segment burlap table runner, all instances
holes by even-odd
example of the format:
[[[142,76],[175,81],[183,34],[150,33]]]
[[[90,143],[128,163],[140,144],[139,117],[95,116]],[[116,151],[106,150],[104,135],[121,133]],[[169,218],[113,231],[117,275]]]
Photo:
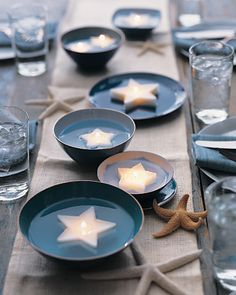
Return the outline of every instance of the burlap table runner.
[[[80,276],[80,270],[66,268],[50,261],[35,252],[23,239],[19,232],[16,239],[5,283],[4,294],[22,294],[26,295],[49,294],[114,294],[133,294],[138,280],[96,282],[83,280]],[[169,160],[174,169],[174,176],[177,182],[178,190],[177,196],[167,207],[174,207],[182,194],[192,192],[191,175],[187,150],[185,119],[183,109],[162,119],[147,123],[139,124],[135,135],[128,149],[133,150],[142,150],[157,153]],[[126,42],[103,72],[95,74],[85,74],[78,71],[75,64],[66,55],[59,45],[52,80],[52,85],[60,87],[68,87],[89,88],[100,79],[108,75],[132,71],[146,71],[165,75],[178,80],[178,73],[172,45],[166,47],[164,57],[150,52],[141,57],[136,57],[139,49],[130,47]],[[44,121],[42,140],[35,171],[33,176],[30,197],[41,190],[54,184],[72,180],[91,179],[96,179],[96,172],[89,168],[83,169],[66,155],[59,146],[52,134],[54,123],[63,113],[58,112]],[[168,1],[164,0],[135,1],[131,0],[102,0],[98,1],[88,0],[71,0],[61,28],[62,32],[74,27],[86,25],[98,25],[111,26],[111,17],[116,8],[123,7],[135,7],[140,6],[160,9],[162,13],[162,20],[160,26],[161,31],[169,31],[168,14]],[[148,261],[153,262],[161,262],[197,249],[196,236],[194,232],[187,232],[181,229],[165,238],[159,239],[153,239],[151,234],[161,228],[165,224],[150,211],[145,213],[145,222],[143,230],[137,239]],[[202,294],[202,282],[199,261],[198,260],[167,274],[170,278],[187,292],[193,294]],[[109,268],[134,264],[134,260],[128,248],[116,259],[110,260],[102,267]],[[162,290],[154,285],[150,289],[149,294],[167,294]],[[76,108],[83,108],[89,106],[88,101],[84,100],[76,105]],[[191,200],[188,206],[192,209]]]

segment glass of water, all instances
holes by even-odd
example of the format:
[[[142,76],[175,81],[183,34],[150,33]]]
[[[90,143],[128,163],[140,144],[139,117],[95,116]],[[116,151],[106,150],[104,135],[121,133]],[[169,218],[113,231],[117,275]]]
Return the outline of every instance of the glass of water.
[[[212,124],[221,121],[227,118],[229,110],[229,102],[231,83],[232,72],[233,66],[234,50],[231,46],[218,41],[203,41],[193,45],[189,50],[190,55],[191,77],[192,100],[196,117],[204,124]]]
[[[27,194],[29,187],[29,159],[28,136],[28,117],[27,113],[17,107],[9,106],[0,106],[0,201],[11,201],[22,197]]]
[[[8,13],[10,25],[12,30],[11,35],[12,45],[15,52],[16,58],[17,69],[19,74],[30,77],[37,76],[42,74],[46,71],[47,67],[47,63],[48,41],[46,29],[46,9],[43,5],[37,4],[29,4],[25,5],[21,4],[16,4],[10,8]]]
[[[227,177],[216,183],[211,184],[206,190],[205,197],[206,195],[206,201],[208,212],[208,223],[209,227],[212,256],[215,278],[219,281],[222,286],[232,291],[236,291],[236,236],[235,232],[236,224],[236,177]]]

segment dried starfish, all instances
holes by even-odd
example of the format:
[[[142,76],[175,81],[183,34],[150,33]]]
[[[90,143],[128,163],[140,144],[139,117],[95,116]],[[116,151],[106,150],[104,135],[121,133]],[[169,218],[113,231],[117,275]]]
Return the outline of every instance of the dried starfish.
[[[132,46],[139,47],[141,47],[141,49],[137,56],[141,56],[148,52],[149,51],[151,51],[158,54],[163,55],[164,55],[164,52],[160,50],[160,49],[169,45],[170,44],[164,43],[160,44],[153,41],[139,41],[137,42],[132,42],[128,43]]]
[[[189,196],[188,194],[185,194],[180,200],[178,204],[176,209],[168,209],[162,208],[157,204],[156,200],[154,200],[153,205],[154,211],[161,217],[165,219],[169,219],[168,223],[163,227],[161,231],[158,232],[153,234],[153,237],[157,238],[165,236],[171,233],[177,229],[177,228],[181,227],[187,230],[194,230],[201,226],[203,220],[207,215],[207,211],[195,212],[190,212],[186,210],[188,200]]]
[[[65,98],[61,99],[59,93],[58,88],[50,86],[48,87],[49,91],[49,98],[47,99],[39,99],[29,100],[25,101],[25,104],[45,106],[47,106],[47,107],[41,114],[38,119],[42,120],[51,115],[57,111],[62,110],[60,111],[69,112],[73,110],[73,108],[68,104],[73,103],[75,103],[81,100],[86,97],[85,93],[78,93],[80,89],[74,89],[68,88],[68,94],[65,95]]]
[[[162,263],[152,264],[147,262],[145,258],[141,252],[138,248],[137,244],[134,243],[130,246],[137,264],[137,266],[130,267],[117,270],[98,272],[86,273],[81,276],[86,279],[99,280],[118,280],[125,279],[140,278],[140,281],[134,295],[146,295],[152,282],[159,286],[163,289],[171,294],[178,295],[186,295],[186,293],[181,289],[172,281],[167,277],[164,273],[171,271],[193,261],[199,257],[202,251],[198,250],[189,253],[189,254],[178,257],[167,261]]]

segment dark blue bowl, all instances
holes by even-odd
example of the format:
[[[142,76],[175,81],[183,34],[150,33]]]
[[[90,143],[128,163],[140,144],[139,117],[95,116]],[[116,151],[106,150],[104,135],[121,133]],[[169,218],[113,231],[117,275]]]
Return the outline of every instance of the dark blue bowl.
[[[81,27],[68,32],[62,35],[61,39],[62,45],[64,49],[68,54],[76,63],[80,67],[84,69],[98,69],[104,67],[107,63],[113,56],[121,45],[124,39],[122,32],[113,29],[102,27]],[[108,46],[103,48],[101,47],[92,46],[88,51],[84,52],[79,52],[70,47],[72,43],[79,42],[90,42],[90,37],[97,37],[102,34],[111,38],[115,41]]]
[[[54,127],[54,135],[62,147],[72,159],[81,164],[86,164],[88,163],[97,165],[98,164],[108,157],[123,151],[129,144],[135,132],[135,123],[129,116],[121,112],[107,109],[101,109],[97,108],[95,109],[84,109],[72,112],[64,116],[57,121]],[[88,148],[84,142],[80,137],[80,135],[92,132],[95,128],[99,128],[105,132],[111,132],[116,134],[112,140],[112,146],[104,147]]]
[[[113,186],[93,181],[79,181],[59,184],[48,188],[38,193],[27,202],[22,209],[19,218],[19,227],[24,237],[34,249],[48,258],[58,261],[74,263],[79,266],[83,267],[89,266],[123,250],[133,241],[142,228],[144,216],[142,209],[134,197],[123,191]],[[58,236],[63,232],[64,228],[58,220],[58,215],[78,216],[90,207],[94,207],[96,218],[116,223],[115,229],[108,234],[98,236],[98,247],[90,249],[78,242],[74,243],[61,243],[57,242]]]
[[[113,25],[122,30],[128,39],[144,39],[148,37],[154,29],[158,27],[159,23],[160,23],[161,13],[159,10],[143,8],[121,8],[116,11],[112,17],[112,19]],[[150,18],[150,22],[149,23],[138,26],[132,26],[125,22],[125,18],[126,20],[131,14],[144,15],[148,16]]]

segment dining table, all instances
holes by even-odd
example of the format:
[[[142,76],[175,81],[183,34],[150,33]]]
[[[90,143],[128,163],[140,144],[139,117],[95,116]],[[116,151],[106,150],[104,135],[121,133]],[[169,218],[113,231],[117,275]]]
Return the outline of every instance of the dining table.
[[[46,73],[38,77],[23,77],[17,73],[14,59],[0,59],[0,105],[15,105],[25,110],[29,115],[30,120],[38,121],[35,145],[30,154],[31,188],[28,196],[13,202],[0,202],[0,295],[27,294],[133,294],[137,284],[137,279],[117,281],[96,281],[84,280],[80,275],[83,270],[67,267],[49,260],[33,250],[23,238],[18,227],[19,213],[26,200],[45,188],[58,183],[74,180],[97,180],[96,171],[88,166],[82,168],[65,154],[53,136],[52,131],[56,120],[64,115],[63,111],[56,112],[43,120],[38,120],[45,106],[26,104],[26,101],[48,99],[49,89],[53,89],[55,96],[72,90],[87,94],[89,90],[97,81],[116,74],[130,72],[149,72],[167,76],[180,82],[185,88],[187,96],[183,105],[172,113],[158,118],[137,122],[136,133],[128,149],[157,153],[166,158],[171,164],[174,170],[174,177],[177,183],[177,196],[164,208],[175,208],[180,198],[185,194],[190,194],[189,210],[202,211],[206,209],[204,195],[205,188],[212,182],[196,165],[191,154],[192,139],[191,135],[198,132],[202,127],[196,119],[190,97],[190,76],[188,59],[175,49],[170,30],[176,26],[176,0],[145,1],[125,0],[70,0],[60,3],[63,13],[58,26],[57,35],[50,46],[47,60],[48,68]],[[131,46],[126,40],[115,56],[102,71],[88,72],[79,69],[62,48],[61,37],[63,33],[73,28],[92,25],[111,26],[111,17],[113,12],[120,7],[136,7],[159,8],[161,12],[161,23],[155,35],[158,43],[166,43],[165,47],[160,47],[161,54],[150,50],[138,57],[141,48]],[[169,273],[168,277],[188,294],[218,294],[225,295],[230,293],[214,281],[210,250],[207,220],[195,231],[186,231],[180,228],[169,236],[159,239],[153,239],[152,234],[163,226],[164,222],[155,216],[152,210],[148,210],[144,212],[145,219],[143,228],[137,239],[139,246],[149,262],[161,262],[198,249],[202,249],[201,258]],[[108,261],[106,267],[129,263],[134,264],[128,248],[116,257]],[[234,70],[232,78],[230,100],[230,116],[236,115],[236,74]],[[151,284],[148,294],[169,294],[155,284]],[[91,106],[86,98],[72,106],[76,109],[87,108]],[[207,14],[212,17],[212,0],[205,0]],[[236,11],[236,3],[229,1],[232,6],[232,10]],[[57,1],[50,0],[57,10]],[[103,269],[103,265],[96,267],[96,271]]]

